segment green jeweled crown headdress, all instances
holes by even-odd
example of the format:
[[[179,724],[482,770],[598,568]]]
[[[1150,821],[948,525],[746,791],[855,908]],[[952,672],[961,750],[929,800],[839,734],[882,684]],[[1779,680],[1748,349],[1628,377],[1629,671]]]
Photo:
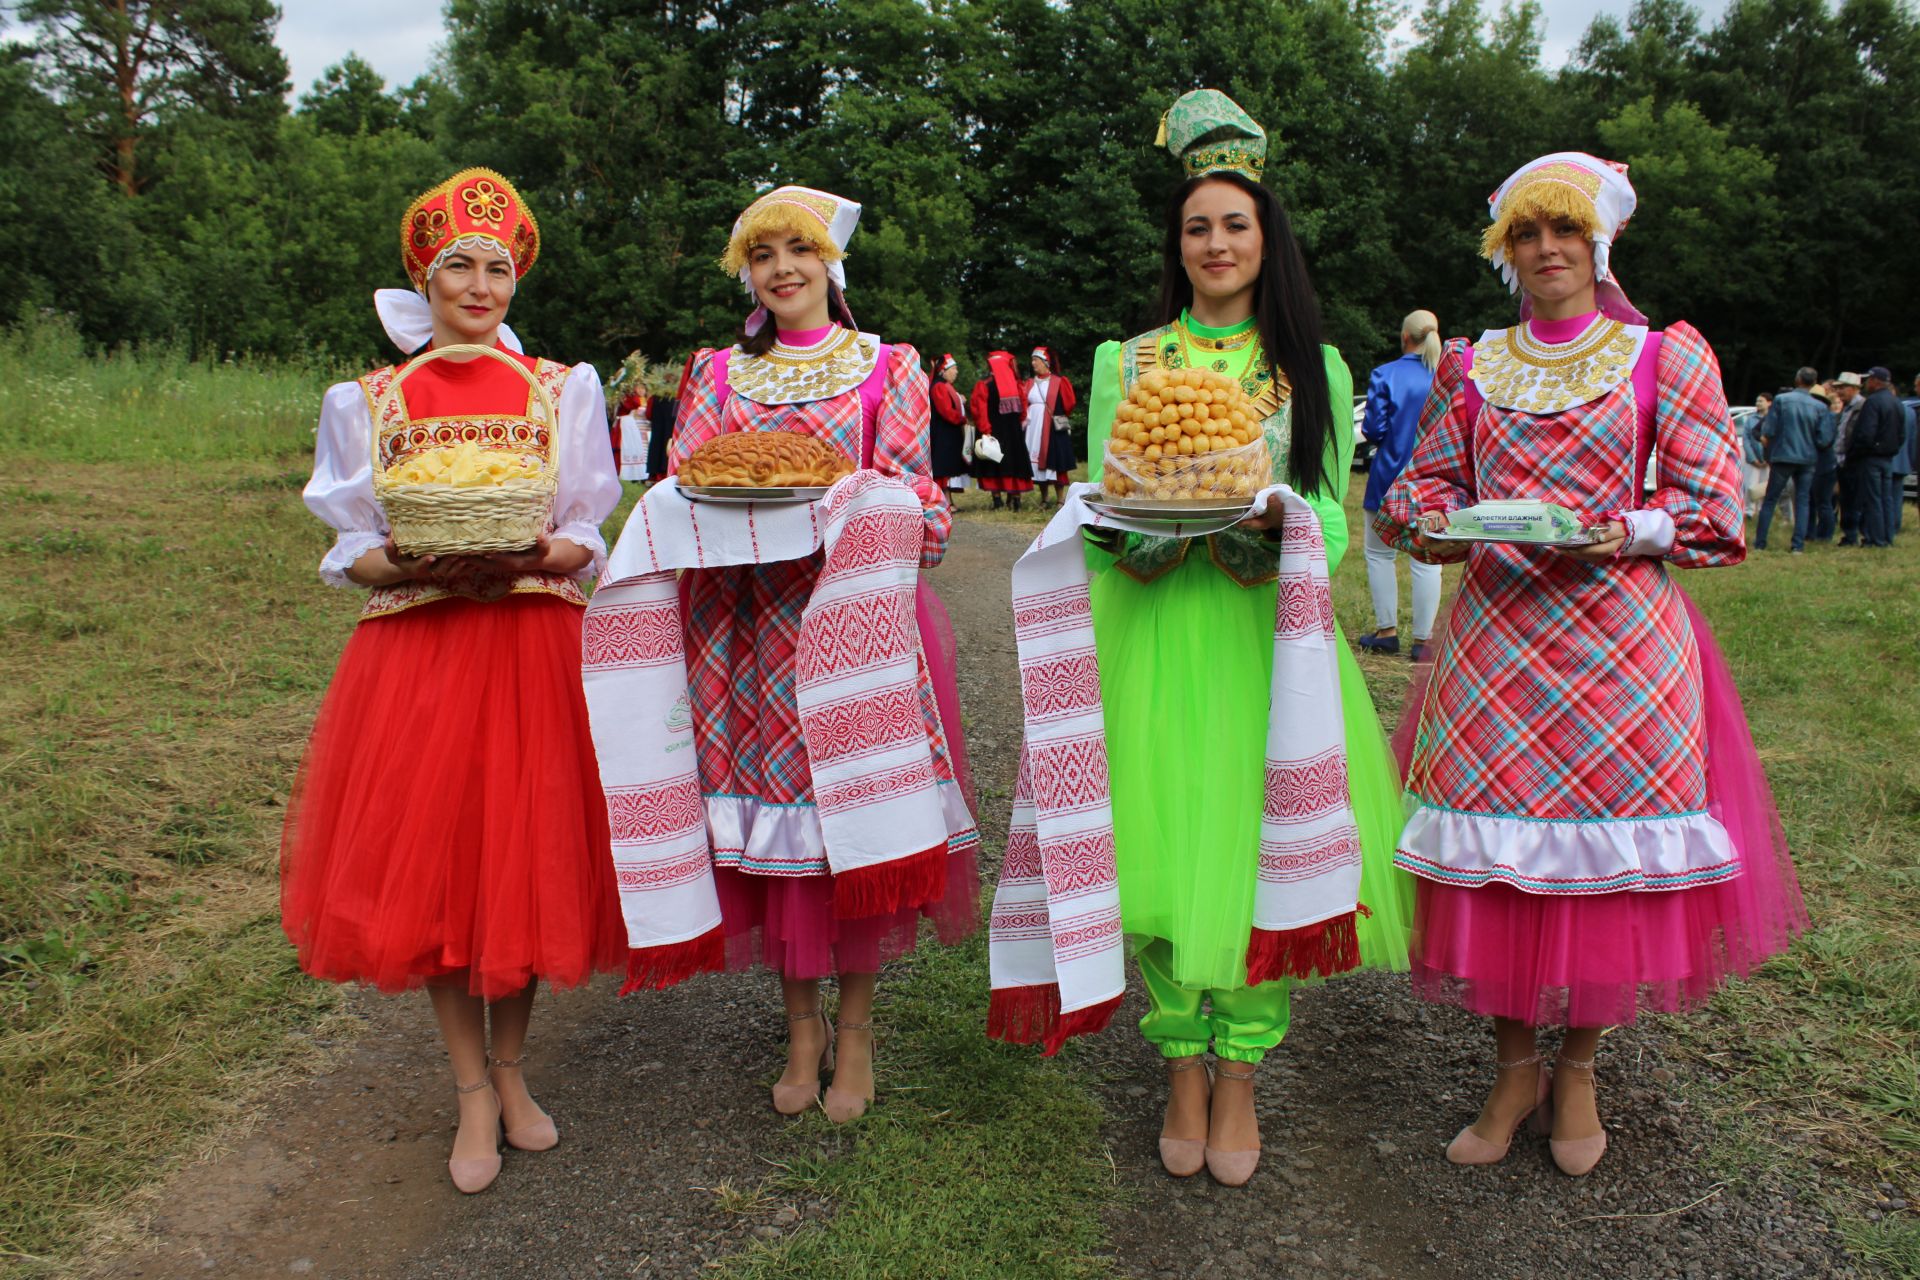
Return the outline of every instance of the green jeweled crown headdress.
[[[1213,89],[1200,89],[1181,96],[1162,116],[1156,145],[1164,145],[1180,161],[1189,178],[1219,171],[1233,171],[1257,182],[1261,180],[1267,152],[1267,136],[1262,127],[1225,94]]]

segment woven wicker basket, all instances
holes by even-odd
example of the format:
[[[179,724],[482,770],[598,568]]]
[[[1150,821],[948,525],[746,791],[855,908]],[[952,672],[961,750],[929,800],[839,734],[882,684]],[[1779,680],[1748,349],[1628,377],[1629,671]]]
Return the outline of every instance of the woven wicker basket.
[[[404,484],[387,481],[379,456],[379,426],[406,376],[429,361],[456,355],[480,355],[501,361],[527,380],[550,434],[549,453],[557,456],[557,415],[550,394],[524,365],[495,348],[471,344],[455,344],[428,350],[398,370],[374,411],[373,484],[375,495],[384,510],[396,548],[404,555],[437,555],[521,551],[533,546],[549,524],[558,481],[557,467],[549,460],[536,478],[511,480],[495,485],[457,488],[446,484]]]

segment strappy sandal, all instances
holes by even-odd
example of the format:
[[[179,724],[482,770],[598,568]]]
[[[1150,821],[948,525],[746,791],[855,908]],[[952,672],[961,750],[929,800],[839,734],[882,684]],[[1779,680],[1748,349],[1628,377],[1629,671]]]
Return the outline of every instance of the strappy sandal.
[[[518,1150],[529,1152],[539,1152],[551,1149],[557,1145],[559,1140],[556,1124],[542,1109],[538,1120],[515,1129],[504,1131],[504,1139],[508,1145]],[[520,1070],[525,1060],[525,1054],[512,1060],[488,1059],[489,1070]]]
[[[1168,1173],[1177,1178],[1191,1177],[1207,1165],[1205,1139],[1171,1138],[1163,1135],[1158,1139],[1161,1162]],[[1198,1068],[1205,1070],[1211,1087],[1212,1072],[1203,1054],[1185,1060],[1169,1058],[1165,1060],[1169,1075],[1170,1097],[1174,1075]]]
[[[1490,1165],[1500,1163],[1509,1152],[1512,1139],[1522,1123],[1532,1116],[1535,1130],[1540,1131],[1551,1078],[1549,1071],[1538,1070],[1535,1104],[1516,1118],[1505,1139],[1496,1143],[1480,1136],[1470,1126],[1463,1128],[1446,1149],[1446,1157],[1452,1163],[1462,1165]],[[1515,1070],[1529,1066],[1538,1067],[1545,1059],[1538,1052],[1522,1059],[1496,1062],[1497,1071]]]
[[[818,1075],[811,1083],[793,1085],[776,1083],[771,1090],[774,1109],[782,1115],[795,1116],[804,1113],[819,1102],[821,1091]],[[788,1014],[789,1024],[798,1025],[818,1017],[826,1032],[827,1040],[820,1059],[820,1071],[832,1069],[834,1032],[821,1006],[802,1014]]]
[[[864,1096],[845,1093],[830,1085],[825,1092],[823,1108],[829,1120],[836,1124],[842,1124],[860,1118],[875,1099],[871,1092]],[[872,1032],[873,1025],[870,1021],[861,1023],[842,1023],[838,1025],[837,1032],[860,1031]]]
[[[1261,1148],[1257,1145],[1248,1151],[1221,1151],[1208,1144],[1204,1152],[1206,1167],[1215,1181],[1227,1187],[1239,1187],[1248,1182],[1256,1169],[1261,1155]],[[1214,1074],[1215,1085],[1224,1080],[1249,1083],[1249,1088],[1257,1072],[1256,1064],[1236,1063],[1232,1065],[1248,1067],[1244,1072],[1229,1071],[1227,1062],[1216,1063]]]

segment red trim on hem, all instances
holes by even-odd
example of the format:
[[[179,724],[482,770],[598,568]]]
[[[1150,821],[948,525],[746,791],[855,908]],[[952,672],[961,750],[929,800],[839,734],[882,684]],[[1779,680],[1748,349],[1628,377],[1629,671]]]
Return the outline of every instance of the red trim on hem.
[[[1331,976],[1358,968],[1359,958],[1355,912],[1348,912],[1325,921],[1285,931],[1252,930],[1247,952],[1248,981],[1250,985],[1285,978],[1308,978],[1316,975]]]
[[[999,988],[991,990],[987,1033],[990,1038],[1018,1044],[1042,1043],[1042,1056],[1054,1056],[1068,1039],[1078,1035],[1098,1033],[1106,1028],[1121,1002],[1120,996],[1063,1015],[1060,1010],[1059,987],[1055,983]]]
[[[920,907],[945,897],[948,844],[943,840],[938,846],[914,854],[834,874],[834,915],[840,919],[859,919]]]
[[[717,926],[705,933],[687,941],[628,951],[627,976],[619,994],[624,996],[640,989],[663,990],[702,973],[722,971],[725,967],[726,953],[723,926]]]

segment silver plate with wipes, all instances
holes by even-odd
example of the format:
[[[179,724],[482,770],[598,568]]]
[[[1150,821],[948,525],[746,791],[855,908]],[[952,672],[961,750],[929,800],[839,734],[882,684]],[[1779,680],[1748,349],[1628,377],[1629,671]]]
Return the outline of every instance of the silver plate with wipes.
[[[1605,526],[1584,526],[1569,508],[1533,499],[1485,500],[1450,514],[1447,528],[1426,535],[1437,541],[1502,543],[1513,545],[1560,548],[1592,545],[1603,537]]]

